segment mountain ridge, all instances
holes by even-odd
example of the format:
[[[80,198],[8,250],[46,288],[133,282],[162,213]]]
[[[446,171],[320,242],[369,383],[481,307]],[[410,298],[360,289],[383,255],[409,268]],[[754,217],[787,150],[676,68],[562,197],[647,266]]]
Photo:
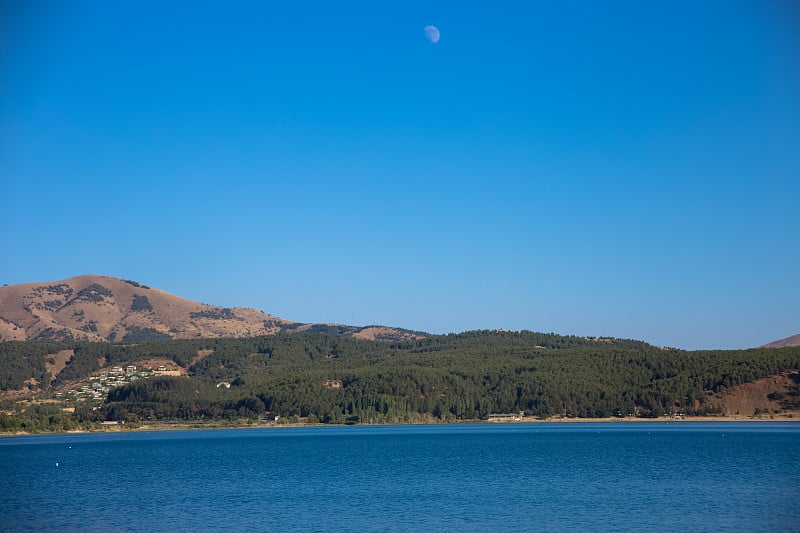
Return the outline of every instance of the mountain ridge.
[[[791,336],[771,342],[760,347],[767,348],[772,348],[789,347],[800,346],[800,333],[795,335]]]
[[[197,302],[130,280],[104,275],[86,274],[51,282],[34,282],[0,287],[0,342],[29,340],[134,342],[171,339],[246,337],[277,334],[282,332],[323,331],[365,340],[403,341],[425,338],[428,334],[398,328],[372,325],[361,327],[336,324],[306,324],[285,319],[248,307],[223,307]],[[761,345],[766,348],[800,346],[800,334]]]
[[[36,282],[0,287],[0,342],[33,340],[133,342],[168,339],[247,337],[320,329],[335,329],[339,334],[374,340],[396,340],[420,338],[424,335],[395,328],[376,326],[359,327],[324,324],[305,324],[277,317],[259,310],[245,307],[226,308],[197,302],[133,281],[109,276],[88,274],[51,282]]]
[[[295,323],[249,308],[226,308],[195,302],[134,281],[99,275],[81,275],[54,282],[38,282],[0,287],[0,340],[86,340],[91,341],[144,340],[161,338],[230,337],[271,334],[280,331],[283,325],[290,325]]]

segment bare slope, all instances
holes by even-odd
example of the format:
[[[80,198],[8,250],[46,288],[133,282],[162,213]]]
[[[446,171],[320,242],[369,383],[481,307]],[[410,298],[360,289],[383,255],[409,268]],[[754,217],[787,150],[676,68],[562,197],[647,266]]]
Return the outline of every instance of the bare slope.
[[[772,342],[763,346],[765,348],[774,348],[787,347],[800,346],[800,333],[783,339]]]
[[[195,302],[134,282],[106,276],[84,275],[55,282],[33,283],[0,287],[0,341],[42,339],[65,340],[70,339],[132,341],[158,338],[237,337],[275,334],[293,323],[251,308],[224,308]]]
[[[720,407],[723,415],[730,416],[752,416],[761,413],[779,412],[784,410],[779,399],[794,391],[796,381],[798,377],[796,372],[788,372],[782,374],[760,379],[753,382],[740,384],[728,390],[723,394],[709,398],[709,405]]]

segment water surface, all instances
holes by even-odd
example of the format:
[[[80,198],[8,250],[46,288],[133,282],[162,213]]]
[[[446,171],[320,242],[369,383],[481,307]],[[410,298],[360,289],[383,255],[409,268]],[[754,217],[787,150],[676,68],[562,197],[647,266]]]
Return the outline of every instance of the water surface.
[[[0,438],[0,513],[3,530],[161,531],[212,530],[486,531],[640,530],[645,531],[800,531],[800,423],[677,423],[509,424],[342,427],[138,432]]]

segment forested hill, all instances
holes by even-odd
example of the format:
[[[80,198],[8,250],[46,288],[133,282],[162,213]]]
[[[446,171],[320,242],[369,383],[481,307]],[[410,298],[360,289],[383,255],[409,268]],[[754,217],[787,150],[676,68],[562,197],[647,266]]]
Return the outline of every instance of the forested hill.
[[[521,413],[541,417],[657,416],[665,413],[704,414],[720,412],[715,396],[733,387],[769,376],[796,378],[800,363],[800,347],[727,351],[687,351],[657,348],[642,342],[604,338],[592,339],[526,332],[479,331],[396,342],[366,341],[329,333],[294,333],[253,338],[177,340],[136,344],[23,342],[0,343],[0,388],[7,389],[26,387],[41,397],[57,397],[75,409],[74,421],[106,419],[143,420],[179,420],[278,417],[303,417],[324,422],[400,422],[427,419],[451,420],[484,418],[492,413]],[[81,385],[91,390],[109,368],[137,365],[137,371],[156,365],[188,376],[149,376],[118,383],[96,400],[72,397]],[[796,408],[797,388],[792,386],[774,397],[787,408]],[[66,358],[57,374],[47,373],[59,367],[54,353]]]

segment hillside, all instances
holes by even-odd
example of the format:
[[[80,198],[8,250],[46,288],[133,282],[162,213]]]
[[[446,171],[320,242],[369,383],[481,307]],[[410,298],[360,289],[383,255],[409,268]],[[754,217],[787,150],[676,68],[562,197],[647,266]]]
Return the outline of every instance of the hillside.
[[[44,431],[99,427],[102,421],[174,422],[299,419],[329,423],[400,423],[486,419],[493,416],[581,418],[727,415],[793,417],[800,407],[800,346],[741,350],[687,351],[655,347],[644,342],[606,337],[588,338],[521,331],[476,331],[445,335],[429,335],[387,327],[296,323],[249,308],[225,308],[194,302],[136,282],[103,276],[81,276],[57,282],[0,287],[0,364],[0,430]]]
[[[196,302],[132,281],[107,276],[83,275],[60,281],[24,284],[0,287],[0,341],[29,340],[133,342],[174,339],[245,337],[277,334],[282,331],[297,332],[309,330],[328,331],[364,339],[393,341],[420,338],[419,334],[398,329],[373,326],[362,328],[348,326],[303,324],[279,318],[254,309],[241,307],[225,308]]]
[[[250,308],[225,308],[194,302],[136,282],[106,276],[84,275],[55,282],[33,283],[0,287],[0,341],[38,339],[45,340],[135,341],[174,338],[221,337],[237,337],[277,333],[293,323]]]
[[[769,343],[763,346],[765,348],[774,348],[789,347],[800,346],[800,333],[786,338]]]
[[[292,334],[284,333],[260,337],[172,340],[141,343],[102,343],[35,341],[0,343],[0,411],[0,430],[25,429],[87,427],[102,421],[221,421],[307,418],[326,423],[404,423],[485,419],[497,414],[541,418],[641,418],[721,415],[794,417],[800,405],[800,347],[692,352],[654,347],[641,341],[613,339],[597,340],[531,332],[479,331],[396,342],[365,340],[342,334],[342,328],[327,325]]]

